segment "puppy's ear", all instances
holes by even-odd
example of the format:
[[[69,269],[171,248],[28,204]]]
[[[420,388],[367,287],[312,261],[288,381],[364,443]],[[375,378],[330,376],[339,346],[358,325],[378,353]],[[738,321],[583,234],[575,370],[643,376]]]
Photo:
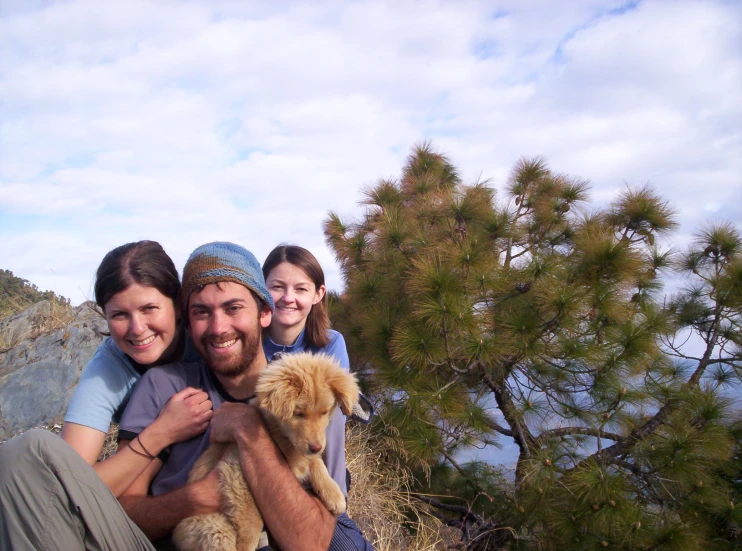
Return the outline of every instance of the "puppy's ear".
[[[256,387],[256,394],[258,405],[282,420],[288,421],[293,415],[297,400],[303,388],[304,383],[300,373],[282,366],[269,366],[260,374]]]
[[[328,374],[327,381],[342,412],[346,415],[351,415],[353,407],[359,400],[359,388],[357,384],[355,375],[349,373],[338,367]]]

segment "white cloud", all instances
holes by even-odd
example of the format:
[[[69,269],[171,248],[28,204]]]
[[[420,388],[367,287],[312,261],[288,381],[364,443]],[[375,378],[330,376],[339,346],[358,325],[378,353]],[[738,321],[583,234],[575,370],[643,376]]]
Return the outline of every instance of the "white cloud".
[[[592,180],[595,200],[607,201],[627,184],[650,182],[680,209],[683,240],[704,218],[727,217],[742,224],[738,198],[742,189],[742,82],[740,6],[729,2],[604,1],[462,2],[281,2],[132,2],[103,4],[87,1],[14,4],[0,1],[0,243],[0,266],[79,301],[86,298],[96,265],[108,249],[128,241],[146,238],[159,239],[181,267],[193,247],[216,238],[238,241],[263,258],[276,243],[287,241],[309,246],[325,265],[331,289],[343,285],[321,232],[321,223],[331,209],[347,216],[358,212],[359,188],[383,177],[397,176],[412,144],[430,138],[460,169],[466,181],[489,177],[498,188],[519,156],[546,155],[553,169]]]

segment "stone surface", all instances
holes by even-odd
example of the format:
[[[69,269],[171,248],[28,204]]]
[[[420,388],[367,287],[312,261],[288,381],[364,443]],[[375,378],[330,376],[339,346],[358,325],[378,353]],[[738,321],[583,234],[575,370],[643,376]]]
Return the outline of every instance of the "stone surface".
[[[0,320],[0,342],[5,343],[9,343],[11,347],[24,340],[29,338],[38,331],[38,328],[42,326],[45,320],[49,318],[51,311],[51,304],[49,300],[44,300],[34,304],[24,311]]]
[[[84,368],[105,336],[107,324],[100,314],[94,310],[94,303],[85,303],[74,309],[74,320],[66,326],[43,334],[33,339],[26,339],[0,354],[0,442],[37,425],[59,422],[62,418]],[[0,323],[22,316],[25,312],[7,319]],[[22,322],[16,322],[16,327],[22,327]],[[33,320],[33,314],[26,316]],[[35,305],[31,309],[42,308]]]

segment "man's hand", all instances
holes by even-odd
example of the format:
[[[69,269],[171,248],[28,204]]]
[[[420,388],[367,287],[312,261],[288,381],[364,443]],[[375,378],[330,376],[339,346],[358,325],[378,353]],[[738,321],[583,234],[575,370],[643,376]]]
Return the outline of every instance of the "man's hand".
[[[226,404],[216,412],[212,420],[211,439],[234,441],[238,448],[241,468],[256,504],[260,511],[267,529],[274,537],[281,549],[326,550],[329,546],[335,528],[336,518],[329,512],[318,498],[312,496],[301,487],[280,449],[274,442],[259,410],[255,406]]]
[[[245,404],[228,402],[224,404],[215,411],[210,426],[210,440],[212,443],[217,442],[236,442],[240,436],[249,440],[263,424],[263,419],[256,407]]]
[[[190,498],[193,500],[196,509],[203,511],[202,515],[214,512],[218,512],[222,510],[222,496],[219,487],[219,464],[217,464],[207,476],[196,482],[191,483],[187,486]]]

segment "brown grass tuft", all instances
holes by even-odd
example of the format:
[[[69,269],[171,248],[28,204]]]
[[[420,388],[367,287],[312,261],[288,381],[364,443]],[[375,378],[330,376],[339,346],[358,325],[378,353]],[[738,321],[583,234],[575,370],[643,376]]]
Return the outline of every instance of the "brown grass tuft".
[[[348,513],[356,522],[377,551],[428,551],[449,549],[455,542],[457,534],[428,512],[425,505],[409,495],[413,482],[413,477],[407,469],[389,462],[387,458],[395,455],[390,453],[390,443],[372,435],[368,426],[350,423],[346,432],[346,459],[352,478],[348,502]]]
[[[118,448],[118,423],[111,423],[110,427],[105,440],[101,453],[98,458],[98,462],[102,461],[115,454]]]
[[[66,303],[55,300],[49,300],[49,314],[35,316],[32,318],[31,328],[24,332],[0,331],[0,350],[6,350],[11,348],[23,341],[29,339],[34,339],[46,333],[63,327],[73,322],[75,318],[75,310]]]

